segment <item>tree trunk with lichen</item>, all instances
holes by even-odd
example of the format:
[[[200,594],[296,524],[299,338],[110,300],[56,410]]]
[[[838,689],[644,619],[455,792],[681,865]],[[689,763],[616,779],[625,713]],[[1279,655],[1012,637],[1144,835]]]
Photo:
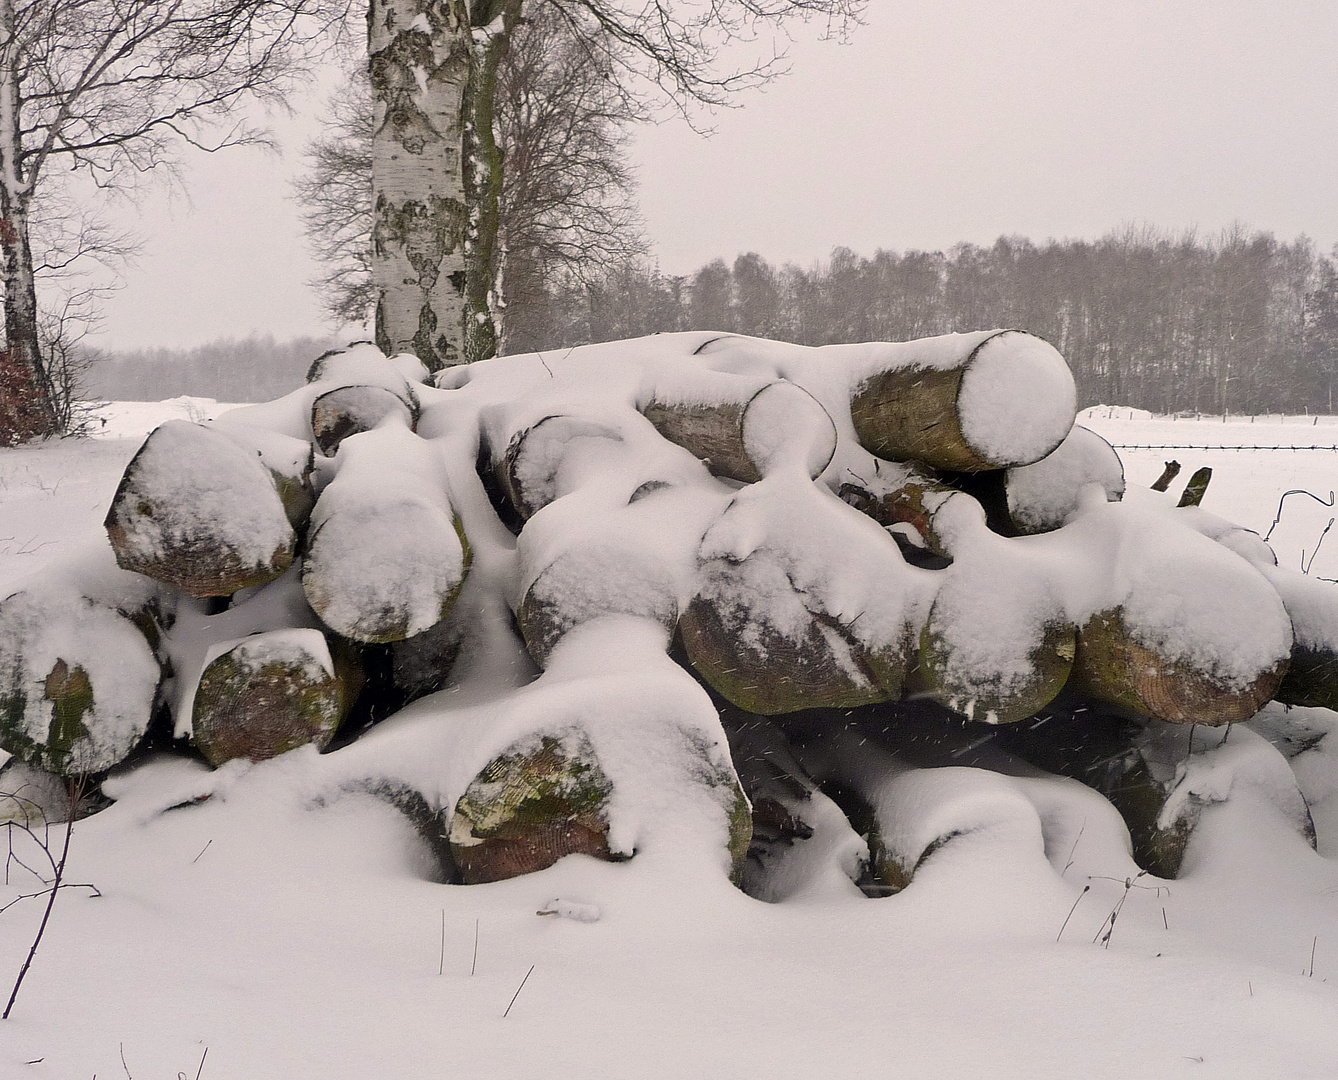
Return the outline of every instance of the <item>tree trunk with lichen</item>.
[[[502,158],[494,132],[494,101],[498,66],[508,50],[511,32],[519,19],[522,0],[372,0],[369,10],[369,67],[374,98],[372,275],[377,297],[376,342],[386,353],[412,351],[432,371],[493,356],[498,342],[501,305],[501,251],[498,240]]]
[[[49,381],[41,363],[34,266],[29,234],[30,179],[24,175],[22,160],[22,134],[19,121],[19,87],[20,59],[10,53],[17,48],[16,14],[12,0],[0,0],[0,250],[3,268],[5,349],[0,355],[0,445],[13,445],[56,433],[58,425]]]
[[[495,354],[501,334],[501,315],[504,304],[502,288],[504,249],[499,241],[500,205],[503,177],[503,153],[496,140],[495,101],[499,66],[509,50],[511,34],[520,17],[522,0],[475,0],[470,11],[473,26],[470,74],[464,98],[464,131],[466,152],[464,175],[465,202],[468,209],[465,248],[465,307],[464,340],[466,362],[489,357]]]

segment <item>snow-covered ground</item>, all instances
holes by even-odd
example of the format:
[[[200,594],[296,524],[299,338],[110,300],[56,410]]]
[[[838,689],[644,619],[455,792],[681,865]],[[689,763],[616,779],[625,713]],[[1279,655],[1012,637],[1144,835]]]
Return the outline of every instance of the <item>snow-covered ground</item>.
[[[206,1080],[637,1077],[856,1077],[1338,1077],[1338,862],[1314,853],[1269,806],[1246,792],[1206,811],[1177,882],[1139,881],[1114,812],[1083,788],[1012,782],[951,807],[964,826],[895,897],[867,900],[838,874],[821,875],[788,902],[768,906],[734,890],[719,871],[654,846],[621,865],[572,856],[545,872],[497,884],[453,888],[426,881],[427,861],[408,822],[386,804],[355,795],[334,801],[311,789],[310,753],[302,750],[259,766],[206,773],[201,766],[163,759],[119,780],[115,805],[75,827],[67,881],[97,886],[63,891],[11,1018],[0,1026],[0,1077],[42,1080],[197,1077]],[[185,400],[109,406],[97,438],[0,453],[0,585],[11,586],[72,543],[97,533],[121,471],[148,430],[165,418],[214,416],[215,403]],[[1202,464],[1215,469],[1204,508],[1267,533],[1284,491],[1303,487],[1327,500],[1338,473],[1335,450],[1175,449],[1122,450],[1130,484],[1148,485],[1171,457],[1185,466],[1174,491]],[[1104,408],[1078,420],[1123,446],[1338,446],[1338,418],[1175,420]],[[1305,496],[1290,496],[1273,540],[1284,565],[1310,557],[1334,511]],[[7,993],[41,919],[42,901],[29,898],[0,913],[0,984]],[[1317,812],[1321,852],[1338,853],[1338,815]],[[1322,545],[1311,572],[1338,578],[1338,537]],[[4,900],[35,889],[33,877],[11,861]],[[1108,949],[1092,942],[1123,899]]]

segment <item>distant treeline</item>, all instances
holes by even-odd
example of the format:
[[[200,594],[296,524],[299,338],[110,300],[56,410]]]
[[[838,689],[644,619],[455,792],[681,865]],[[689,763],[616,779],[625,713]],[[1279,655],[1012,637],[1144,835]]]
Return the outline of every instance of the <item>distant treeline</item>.
[[[1338,276],[1333,258],[1319,254],[1306,238],[1284,243],[1271,234],[1235,228],[1209,240],[1133,227],[1094,241],[1033,241],[1005,236],[989,247],[961,243],[946,252],[877,252],[869,259],[839,248],[824,266],[774,266],[757,254],[740,255],[731,266],[718,259],[689,277],[668,277],[645,265],[613,269],[591,282],[569,284],[511,314],[506,351],[517,352],[685,329],[715,329],[816,345],[840,342],[890,340],[993,327],[1015,327],[1039,334],[1059,347],[1076,374],[1081,404],[1118,403],[1163,412],[1333,411],[1338,379]]]
[[[80,381],[85,397],[97,400],[157,400],[184,395],[213,398],[225,402],[251,402],[271,400],[300,387],[313,360],[335,344],[331,339],[303,337],[278,344],[272,336],[254,336],[239,340],[225,339],[190,349],[159,348],[129,352],[91,353]]]

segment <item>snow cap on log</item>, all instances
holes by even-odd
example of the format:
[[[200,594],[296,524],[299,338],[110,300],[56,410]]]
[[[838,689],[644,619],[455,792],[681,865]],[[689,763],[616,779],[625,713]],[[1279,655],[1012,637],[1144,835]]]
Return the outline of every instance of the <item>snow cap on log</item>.
[[[803,471],[811,480],[820,475],[831,461],[837,446],[837,430],[828,412],[810,393],[792,382],[703,370],[689,370],[659,376],[641,404],[641,411],[664,437],[702,459],[713,474],[751,484],[785,467]]]
[[[1061,444],[1047,456],[1032,464],[1009,468],[1005,482],[1009,517],[1019,533],[1028,534],[1058,529],[1079,508],[1081,488],[1090,483],[1100,484],[1108,502],[1120,501],[1126,489],[1123,465],[1117,452],[1104,438],[1081,426],[1074,426]]]
[[[921,639],[918,676],[929,696],[971,720],[1010,724],[1033,714],[1059,694],[1069,675],[1074,659],[1076,628],[1067,615],[1062,592],[1052,585],[1056,572],[1043,552],[989,532],[979,503],[961,492],[946,500],[933,519],[954,557],[953,565],[941,572],[941,582]]]
[[[527,520],[554,499],[578,486],[586,470],[581,467],[587,457],[595,461],[607,456],[611,443],[621,442],[623,437],[615,425],[576,414],[550,414],[539,417],[518,430],[509,431],[511,418],[496,410],[488,410],[483,417],[484,437],[494,475],[501,489],[522,520]]]
[[[264,464],[263,455],[246,449],[223,431],[174,419],[153,431],[128,465],[104,521],[119,565],[176,587],[195,596],[228,595],[279,577],[293,562],[297,537],[271,471]]]
[[[851,416],[859,441],[871,453],[894,460],[916,460],[937,468],[968,472],[1031,464],[1051,453],[1071,430],[1076,413],[1076,390],[1070,370],[1060,354],[1045,340],[1020,331],[1003,330],[950,335],[894,344],[881,343],[823,347],[847,363],[853,378]]]
[[[745,711],[769,714],[826,706],[849,707],[898,697],[936,585],[931,574],[906,565],[892,539],[876,524],[814,484],[798,487],[775,477],[740,491],[702,541],[700,581],[697,594],[679,621],[684,644],[695,668],[718,692]]]
[[[126,758],[140,742],[152,717],[162,673],[159,663],[145,635],[126,614],[96,603],[74,591],[38,587],[13,594],[0,604],[0,746],[35,766],[66,777],[103,772]]]
[[[387,426],[345,438],[337,457],[337,476],[322,493],[312,516],[312,529],[301,578],[309,602],[324,623],[345,637],[365,643],[386,643],[417,635],[443,619],[457,597],[469,564],[469,549],[446,494],[444,472],[434,447],[403,427]]]
[[[1073,675],[1074,684],[1094,696],[1169,722],[1216,725],[1247,720],[1273,695],[1285,673],[1293,643],[1292,623],[1277,593],[1257,568],[1180,520],[1183,512],[1143,508],[1100,500],[1089,503],[1063,530],[1021,541],[1066,550],[1076,572],[1067,576],[1071,615],[1080,626]]]
[[[371,343],[362,342],[324,354],[312,363],[306,379],[323,387],[311,406],[311,428],[317,444],[325,456],[333,456],[342,440],[349,435],[372,429],[392,416],[411,430],[415,430],[421,410],[419,399],[405,373],[417,374],[403,362],[407,359],[421,367],[416,358],[401,356],[388,358]]]
[[[212,766],[237,758],[261,761],[310,743],[323,750],[351,704],[345,681],[338,676],[325,636],[319,630],[298,628],[261,632],[236,641],[218,643],[210,651],[193,698],[192,728],[195,742]]]

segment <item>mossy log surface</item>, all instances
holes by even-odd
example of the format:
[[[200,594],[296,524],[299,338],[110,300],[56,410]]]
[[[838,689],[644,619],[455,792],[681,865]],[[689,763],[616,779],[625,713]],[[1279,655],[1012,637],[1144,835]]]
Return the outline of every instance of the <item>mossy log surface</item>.
[[[81,599],[68,608],[54,609],[40,599],[20,591],[0,604],[0,747],[32,765],[60,776],[81,776],[103,772],[125,759],[140,744],[152,718],[163,671],[150,645],[133,620],[118,612]]]
[[[196,597],[224,596],[274,580],[292,565],[299,539],[290,516],[303,520],[301,491],[289,490],[285,501],[274,472],[223,433],[182,422],[169,422],[152,433],[128,465],[119,484],[104,522],[118,565],[170,585]]]
[[[709,684],[731,703],[747,712],[769,715],[822,707],[850,708],[900,696],[906,668],[906,657],[895,649],[882,656],[869,652],[832,617],[813,613],[801,637],[785,635],[759,618],[743,603],[732,603],[700,595],[694,598],[679,621],[679,631],[691,664]]]
[[[1248,721],[1278,691],[1289,665],[1285,659],[1244,686],[1229,686],[1207,673],[1194,670],[1184,662],[1168,660],[1135,640],[1118,609],[1098,613],[1079,629],[1072,676],[1073,688],[1094,697],[1170,723],[1216,725]]]
[[[958,662],[950,638],[937,626],[933,610],[923,633],[917,673],[921,690],[933,700],[969,719],[994,724],[1012,724],[1031,716],[1054,699],[1065,686],[1074,665],[1077,631],[1071,622],[1054,622],[1043,625],[1028,658],[1028,671],[1022,677],[1011,673],[1009,677]]]
[[[323,750],[353,703],[358,679],[346,666],[344,676],[326,667],[319,631],[282,632],[252,635],[210,662],[204,669],[194,698],[192,726],[195,743],[214,767],[233,759],[265,760],[309,743]]]
[[[497,757],[482,770],[458,801],[449,831],[450,848],[464,884],[475,884],[501,880],[544,869],[566,855],[580,853],[611,862],[627,858],[631,855],[609,850],[607,805],[613,789],[586,740],[543,736],[531,742],[519,745]]]
[[[333,457],[344,437],[373,429],[389,417],[395,417],[412,431],[416,429],[418,412],[415,406],[390,390],[380,386],[352,385],[337,388],[317,397],[312,405],[311,426],[317,444],[324,455]]]

